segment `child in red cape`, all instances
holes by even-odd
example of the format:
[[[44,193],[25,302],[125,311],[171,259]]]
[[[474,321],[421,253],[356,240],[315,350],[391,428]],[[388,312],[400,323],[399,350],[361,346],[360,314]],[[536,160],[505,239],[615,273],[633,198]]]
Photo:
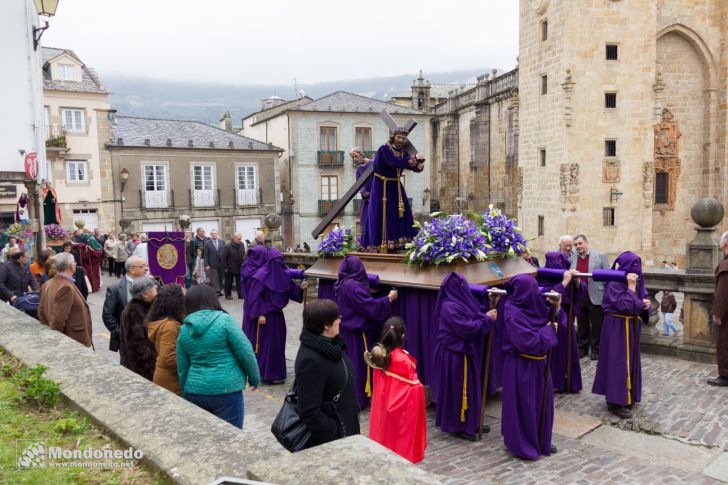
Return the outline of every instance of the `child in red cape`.
[[[416,370],[416,360],[402,348],[405,331],[405,325],[402,319],[396,316],[388,319],[385,323],[381,341],[365,354],[366,363],[374,368],[373,377],[373,391],[370,416],[369,437],[413,463],[418,463],[423,459],[426,446],[426,423],[424,386],[419,381]]]

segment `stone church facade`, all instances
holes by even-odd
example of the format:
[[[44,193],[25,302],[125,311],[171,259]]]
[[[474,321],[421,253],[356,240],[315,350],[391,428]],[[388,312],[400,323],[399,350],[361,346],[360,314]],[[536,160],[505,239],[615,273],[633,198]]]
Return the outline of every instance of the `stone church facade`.
[[[519,163],[523,174],[518,214],[525,233],[538,238],[530,243],[538,253],[554,249],[561,233],[586,233],[594,247],[615,255],[626,248],[637,252],[648,262],[675,261],[684,268],[685,245],[695,234],[690,216],[691,206],[702,197],[713,197],[726,204],[728,156],[728,1],[714,0],[520,0],[519,83],[518,87]]]

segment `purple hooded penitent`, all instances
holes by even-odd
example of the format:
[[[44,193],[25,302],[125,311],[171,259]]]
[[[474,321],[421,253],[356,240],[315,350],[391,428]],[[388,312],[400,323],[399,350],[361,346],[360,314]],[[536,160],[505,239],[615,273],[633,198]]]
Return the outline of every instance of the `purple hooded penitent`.
[[[261,378],[267,381],[276,381],[285,379],[287,374],[285,358],[286,324],[283,310],[290,300],[301,302],[303,297],[301,288],[292,281],[290,270],[285,265],[282,255],[277,248],[269,248],[266,253],[267,261],[254,274],[247,292],[247,306],[251,327],[246,334],[251,342],[257,357]],[[257,324],[258,316],[265,316],[267,322],[263,325]]]
[[[578,349],[576,331],[573,325],[573,319],[571,323],[571,342],[567,343],[568,333],[567,325],[570,302],[570,290],[564,287],[561,282],[557,282],[546,280],[539,280],[539,285],[549,290],[556,291],[562,295],[561,307],[563,311],[563,318],[559,318],[560,327],[557,333],[558,343],[552,352],[551,371],[554,389],[561,392],[579,392],[582,388],[582,383]],[[570,259],[561,252],[546,252],[545,257],[545,268],[569,271],[570,266]],[[572,280],[571,285],[578,285],[578,290],[574,291],[574,300],[572,308],[572,318],[576,317],[581,299],[585,297],[587,289],[586,284],[576,278]],[[570,386],[567,390],[567,366],[570,366]],[[567,345],[571,346],[571,359],[568,363],[569,355]]]
[[[252,278],[257,270],[267,262],[267,254],[265,246],[261,245],[251,246],[246,257],[241,266],[240,275],[240,284],[242,296],[244,298],[243,309],[243,331],[252,343],[255,336],[256,327],[255,318],[250,316],[249,307],[250,298],[248,297],[250,286],[253,280]]]
[[[392,315],[391,303],[388,297],[373,298],[369,289],[369,280],[365,269],[360,259],[352,255],[347,255],[340,263],[338,271],[338,280],[334,286],[335,297],[341,313],[340,334],[347,344],[346,351],[354,366],[354,371],[357,395],[360,408],[366,407],[372,392],[372,374],[363,357],[365,351],[370,351],[372,347],[381,337],[383,322]]]
[[[548,325],[552,312],[539,293],[537,281],[531,275],[524,274],[513,277],[504,285],[509,294],[504,306],[504,322],[503,349],[505,353],[503,365],[502,432],[505,446],[516,456],[532,460],[538,459],[540,455],[550,455],[551,437],[554,413],[551,374],[547,372],[547,352],[557,345],[557,338],[552,327]],[[545,409],[543,424],[540,417]]]
[[[432,389],[436,395],[434,399],[437,403],[435,424],[444,432],[464,432],[471,435],[475,435],[480,419],[480,410],[483,369],[483,346],[484,338],[494,321],[481,311],[481,306],[470,290],[467,280],[460,274],[452,272],[442,282],[436,306],[435,315],[438,326],[437,343],[435,347],[435,384]]]
[[[636,292],[631,291],[626,284],[614,281],[606,283],[602,307],[604,317],[601,336],[599,358],[592,393],[604,395],[608,403],[627,406],[641,401],[641,372],[640,343],[641,323],[649,319],[649,310],[645,310],[642,299],[648,297],[644,287],[640,257],[630,251],[621,253],[613,264],[612,268],[640,275]]]

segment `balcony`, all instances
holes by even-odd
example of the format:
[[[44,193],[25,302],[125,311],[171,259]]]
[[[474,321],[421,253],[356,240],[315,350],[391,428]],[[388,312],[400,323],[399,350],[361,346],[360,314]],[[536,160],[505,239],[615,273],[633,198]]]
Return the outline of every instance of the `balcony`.
[[[337,201],[338,200],[318,200],[318,214],[321,216],[326,215],[333,208]]]
[[[261,205],[262,197],[262,188],[258,187],[260,188],[254,189],[237,189],[235,192],[235,203],[234,203],[236,207],[245,206],[257,206]]]
[[[366,158],[371,159],[373,160],[376,156],[377,152],[377,150],[368,150],[364,152]]]
[[[215,191],[211,190],[194,190],[190,189],[189,191],[190,207],[197,207],[201,208],[206,207],[214,207],[216,203]]]
[[[66,134],[65,128],[61,125],[48,125],[45,127],[46,137],[46,148],[67,149]]]
[[[139,197],[139,207],[143,209],[169,209],[174,207],[174,191],[160,190],[150,191],[140,190],[138,191]]]
[[[319,150],[317,153],[317,161],[319,167],[343,167],[344,161],[344,151],[329,151]]]

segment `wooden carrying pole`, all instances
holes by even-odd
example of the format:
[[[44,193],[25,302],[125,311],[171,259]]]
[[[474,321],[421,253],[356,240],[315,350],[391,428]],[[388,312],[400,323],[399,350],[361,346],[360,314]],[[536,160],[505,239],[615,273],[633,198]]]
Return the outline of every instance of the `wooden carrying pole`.
[[[487,388],[489,379],[490,359],[492,347],[492,341],[493,329],[492,327],[488,334],[485,359],[484,375],[483,376],[481,393],[481,407],[480,418],[477,433],[477,439],[482,440],[483,430],[487,400]],[[489,289],[488,292],[490,300],[489,310],[496,309],[497,297],[500,295],[504,295],[506,294],[505,290]]]
[[[572,351],[573,320],[574,318],[573,310],[574,302],[574,286],[578,283],[578,279],[572,280],[569,286],[569,304],[568,309],[567,332],[567,349],[566,372],[566,392],[570,392],[571,386],[571,364],[573,356]]]
[[[546,357],[546,362],[544,378],[544,385],[542,397],[539,433],[539,453],[541,453],[543,446],[543,442],[545,431],[546,409],[546,402],[548,395],[548,383],[550,371],[550,367],[552,350],[548,349]],[[549,323],[552,324],[557,321],[557,306],[554,304],[551,310],[550,321]],[[544,296],[554,298],[558,298],[559,294],[553,291],[542,294]]]

